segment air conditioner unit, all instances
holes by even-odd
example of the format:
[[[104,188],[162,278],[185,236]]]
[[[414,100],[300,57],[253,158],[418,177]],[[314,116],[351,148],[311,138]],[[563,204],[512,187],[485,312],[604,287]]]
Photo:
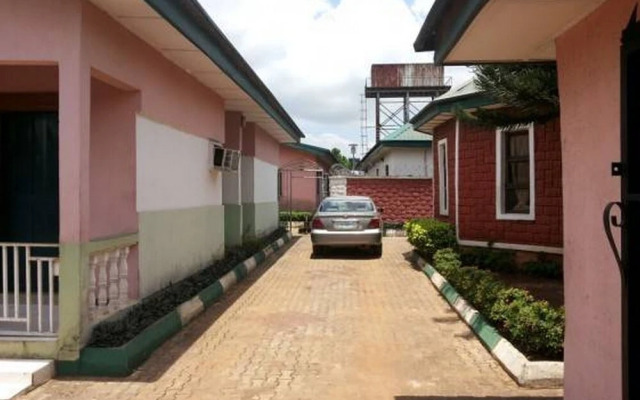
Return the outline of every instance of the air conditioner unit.
[[[217,170],[233,172],[237,172],[240,158],[240,151],[231,149],[224,148],[221,144],[211,141],[210,143],[209,160],[210,158],[209,167],[210,170]]]

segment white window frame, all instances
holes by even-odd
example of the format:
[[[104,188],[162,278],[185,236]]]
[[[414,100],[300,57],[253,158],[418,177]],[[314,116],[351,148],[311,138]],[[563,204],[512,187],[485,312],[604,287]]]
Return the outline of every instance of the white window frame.
[[[535,220],[535,168],[534,123],[527,124],[511,128],[496,129],[496,219],[501,220],[524,220],[531,221]],[[504,133],[522,130],[528,130],[529,158],[529,213],[510,213],[504,212],[504,183],[505,175],[504,163],[505,157],[503,143],[504,145]]]
[[[437,143],[438,157],[438,175],[439,179],[438,184],[439,208],[439,215],[449,216],[449,189],[450,185],[449,178],[448,153],[447,138],[439,140]],[[448,175],[445,177],[444,171]]]

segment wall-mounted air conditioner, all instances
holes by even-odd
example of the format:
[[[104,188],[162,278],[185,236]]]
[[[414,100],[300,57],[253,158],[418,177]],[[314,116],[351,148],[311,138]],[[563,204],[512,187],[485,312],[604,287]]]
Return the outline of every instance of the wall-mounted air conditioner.
[[[209,148],[209,170],[217,170],[233,172],[237,172],[240,158],[240,151],[231,149],[224,148],[221,144],[211,141]]]

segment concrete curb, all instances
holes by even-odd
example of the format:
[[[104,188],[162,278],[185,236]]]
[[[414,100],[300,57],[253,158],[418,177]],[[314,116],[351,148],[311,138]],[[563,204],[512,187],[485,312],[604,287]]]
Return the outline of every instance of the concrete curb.
[[[287,234],[236,266],[229,272],[215,282],[199,292],[196,296],[181,304],[175,309],[145,329],[128,342],[118,347],[99,348],[95,347],[86,347],[81,350],[79,359],[72,361],[60,360],[56,361],[56,375],[68,375],[121,377],[129,375],[141,364],[161,345],[168,339],[183,328],[192,320],[218,299],[234,285],[243,279],[271,255],[293,239],[290,231]]]
[[[488,323],[484,317],[463,298],[459,295],[453,286],[429,264],[414,252],[412,261],[421,269],[430,280],[433,285],[472,330],[491,354],[501,365],[506,372],[521,386],[537,388],[556,388],[563,387],[564,363],[555,361],[530,361],[508,341],[499,334],[495,328]]]

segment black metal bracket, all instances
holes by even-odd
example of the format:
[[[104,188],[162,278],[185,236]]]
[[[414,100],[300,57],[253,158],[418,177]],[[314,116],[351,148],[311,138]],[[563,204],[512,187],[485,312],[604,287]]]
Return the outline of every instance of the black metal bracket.
[[[621,228],[624,223],[624,210],[622,202],[609,202],[604,210],[603,217],[603,221],[606,235],[610,246],[612,250],[620,272],[622,280],[626,281],[626,272],[622,262],[620,251],[617,246],[613,237],[611,227]],[[619,208],[620,215],[620,219],[615,215],[611,215],[614,207]]]
[[[611,175],[614,176],[622,176],[623,172],[623,164],[620,162],[615,162],[611,163]]]

